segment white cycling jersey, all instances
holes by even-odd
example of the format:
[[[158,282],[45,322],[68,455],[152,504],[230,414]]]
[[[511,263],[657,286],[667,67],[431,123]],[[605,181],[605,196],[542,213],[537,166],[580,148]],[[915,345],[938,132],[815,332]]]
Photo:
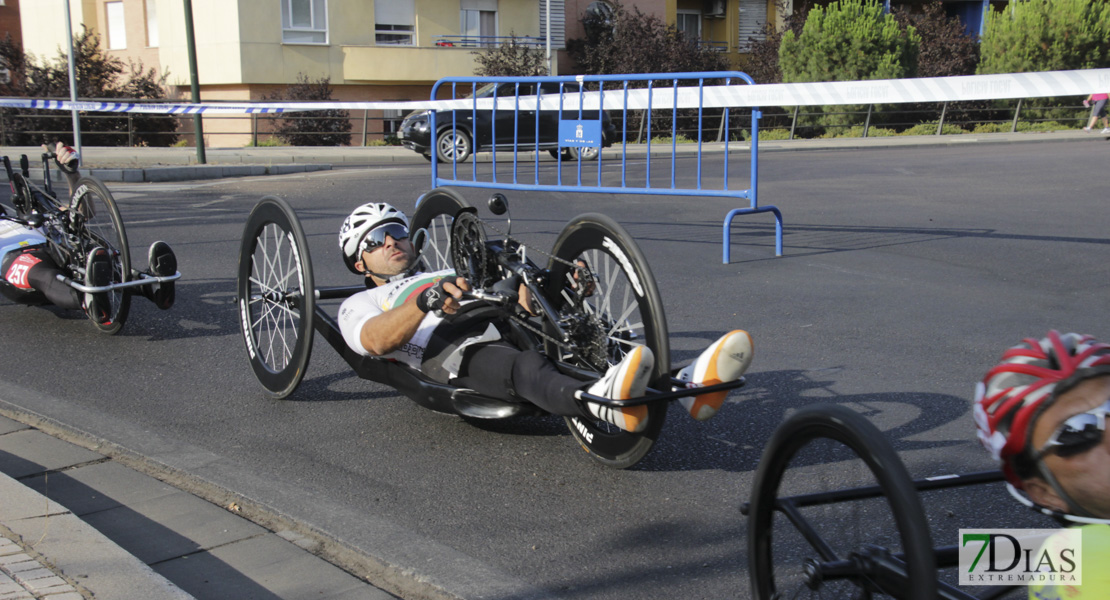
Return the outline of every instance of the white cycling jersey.
[[[365,355],[371,354],[361,343],[361,330],[368,320],[408,301],[445,278],[454,275],[454,271],[449,269],[430,273],[421,273],[375,287],[348,297],[340,306],[338,323],[347,345],[360,354]],[[444,320],[433,312],[426,313],[423,320],[409,342],[382,358],[394,359],[419,369],[427,346],[434,330]]]

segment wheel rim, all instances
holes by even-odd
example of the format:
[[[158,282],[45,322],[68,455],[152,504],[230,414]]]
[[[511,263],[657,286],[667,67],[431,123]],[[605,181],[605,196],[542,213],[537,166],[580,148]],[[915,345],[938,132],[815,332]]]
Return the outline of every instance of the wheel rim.
[[[466,156],[468,149],[468,145],[466,140],[461,134],[447,132],[440,137],[440,149],[441,155],[445,160],[452,161],[458,161],[462,157]]]
[[[268,222],[258,234],[251,262],[248,311],[251,337],[261,363],[266,369],[274,373],[281,372],[291,363],[298,340],[302,318],[301,310],[304,285],[304,277],[295,245],[290,240],[289,235],[276,224]]]

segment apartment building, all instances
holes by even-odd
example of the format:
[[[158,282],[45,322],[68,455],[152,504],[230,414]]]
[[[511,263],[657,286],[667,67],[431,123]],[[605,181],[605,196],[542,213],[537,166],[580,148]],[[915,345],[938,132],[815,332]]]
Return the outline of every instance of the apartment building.
[[[495,42],[495,36],[540,36],[541,0],[192,0],[198,74],[202,101],[256,101],[294,82],[303,74],[312,79],[329,77],[336,100],[361,101],[426,99],[434,82],[442,77],[473,75],[475,66],[474,53]],[[108,54],[167,72],[172,95],[188,99],[190,81],[183,0],[69,0],[74,30],[83,25],[98,33]],[[25,51],[54,58],[65,43],[64,0],[37,0],[24,4],[21,17]],[[205,133],[211,146],[237,146],[250,142],[250,118],[221,119],[205,117]],[[365,125],[369,139],[381,138],[391,127],[400,114],[370,111],[366,123],[360,110],[352,113],[356,145]]]

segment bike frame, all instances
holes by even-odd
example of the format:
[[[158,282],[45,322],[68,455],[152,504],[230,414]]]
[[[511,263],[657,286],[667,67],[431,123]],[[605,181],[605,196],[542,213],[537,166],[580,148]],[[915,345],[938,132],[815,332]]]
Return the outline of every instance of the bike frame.
[[[512,403],[479,394],[474,391],[432,381],[417,370],[397,361],[360,355],[348,346],[334,319],[318,303],[314,310],[313,328],[320,333],[361,378],[392,386],[424,407],[441,412],[457,413],[478,418],[503,418],[519,414],[544,414],[539,408],[527,403]],[[509,272],[519,276],[541,308],[540,313],[544,323],[551,325],[567,343],[570,337],[555,319],[556,312],[538,284],[547,280],[547,272],[532,264],[516,260],[517,253],[506,249],[498,242],[485,242],[498,264]],[[579,399],[617,407],[634,406],[686,397],[692,394],[687,382],[675,378],[673,373],[662,381],[654,382],[656,387],[668,386],[674,391],[663,391],[649,386],[644,396],[617,400],[580,392]],[[344,299],[367,288],[363,286],[315,288],[316,300]],[[516,298],[480,290],[467,294],[470,298],[507,310],[506,306],[516,302]],[[555,366],[563,373],[586,382],[596,379],[595,373],[555,359]],[[737,389],[746,384],[745,378],[734,381],[696,388],[698,394]]]

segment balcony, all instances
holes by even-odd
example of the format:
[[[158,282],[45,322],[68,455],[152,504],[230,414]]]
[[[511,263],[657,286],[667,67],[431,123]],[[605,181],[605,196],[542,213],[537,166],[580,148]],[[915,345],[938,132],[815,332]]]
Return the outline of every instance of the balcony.
[[[435,37],[435,46],[376,45],[372,46],[342,46],[343,59],[342,68],[343,78],[346,83],[358,83],[362,82],[412,84],[430,83],[449,76],[473,76],[477,65],[472,52],[496,47],[509,42],[512,38],[508,36],[477,36],[445,35]],[[541,37],[515,37],[517,43],[542,50],[546,41]],[[553,53],[553,63],[557,59]],[[557,71],[557,63],[553,67]]]

